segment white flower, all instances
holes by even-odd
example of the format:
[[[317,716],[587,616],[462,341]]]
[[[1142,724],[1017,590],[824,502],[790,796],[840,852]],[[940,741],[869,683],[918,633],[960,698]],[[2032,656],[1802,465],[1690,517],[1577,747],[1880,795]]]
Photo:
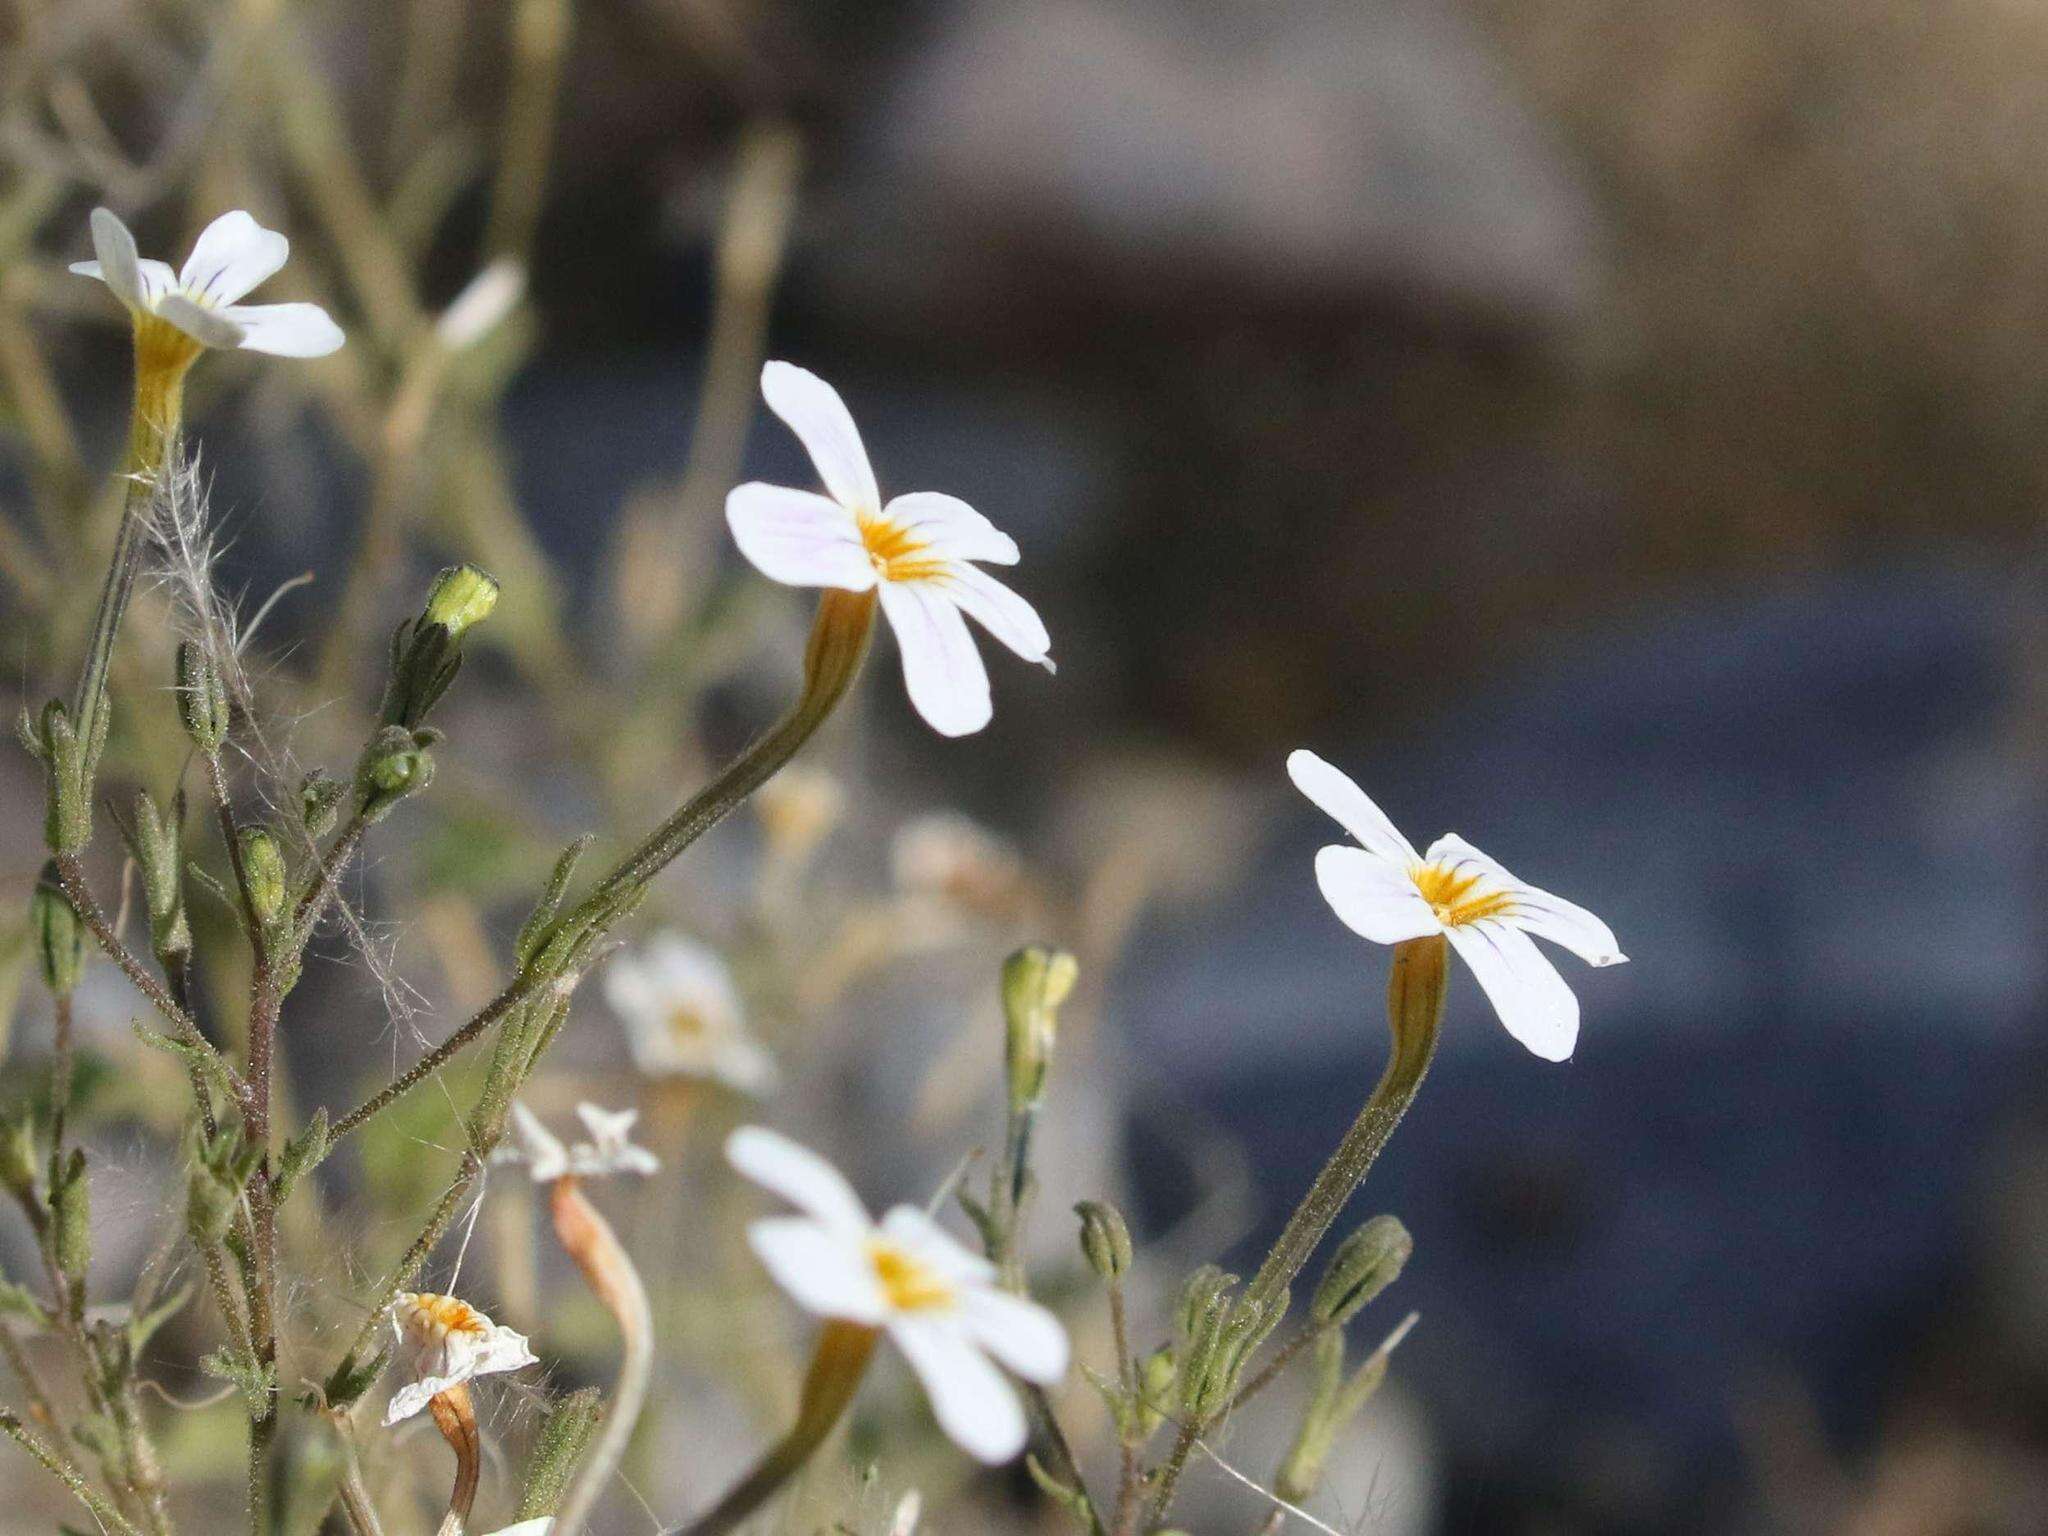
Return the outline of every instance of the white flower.
[[[904,1494],[895,1508],[889,1529],[889,1536],[913,1536],[921,1517],[922,1509],[921,1493],[914,1489]]]
[[[1596,967],[1624,962],[1612,930],[1591,912],[1513,877],[1504,867],[1456,835],[1443,835],[1420,855],[1354,781],[1310,751],[1297,750],[1287,759],[1290,778],[1306,796],[1345,827],[1362,846],[1327,846],[1316,855],[1316,875],[1325,898],[1346,926],[1374,942],[1389,944],[1441,933],[1471,967],[1507,1030],[1535,1054],[1560,1062],[1572,1054],[1580,1024],[1578,999],[1531,935],[1562,945]]]
[[[641,952],[615,957],[604,970],[603,989],[608,1004],[623,1022],[636,1065],[646,1074],[708,1077],[757,1096],[773,1090],[778,1076],[775,1061],[766,1048],[749,1033],[740,1000],[724,961],[712,950],[669,932],[655,936]]]
[[[548,1536],[554,1527],[554,1517],[550,1516],[524,1521],[493,1533],[488,1533],[488,1536]]]
[[[902,894],[946,901],[993,915],[1002,915],[1014,908],[1025,892],[1026,880],[1022,862],[1013,848],[969,818],[956,812],[934,812],[916,818],[900,827],[890,844],[893,882]]]
[[[247,305],[237,302],[284,266],[289,249],[285,235],[262,228],[248,212],[237,210],[217,218],[202,232],[181,271],[176,273],[164,262],[139,258],[132,234],[113,212],[99,207],[90,217],[97,260],[71,264],[72,273],[101,280],[132,312],[160,319],[204,347],[249,350],[290,357],[319,357],[341,347],[345,336],[322,308],[310,303]]]
[[[1052,1385],[1065,1374],[1069,1350],[1063,1326],[1045,1308],[997,1288],[995,1266],[966,1249],[915,1206],[897,1206],[876,1224],[844,1178],[821,1157],[776,1132],[743,1126],[727,1142],[727,1157],[741,1173],[798,1206],[805,1214],[762,1219],[749,1227],[750,1245],[778,1283],[812,1313],[885,1331],[903,1353],[925,1388],[942,1429],[964,1450],[990,1464],[1006,1462],[1023,1451],[1028,1429],[1019,1399],[989,1357],[1029,1381]]]
[[[492,1153],[493,1163],[526,1164],[535,1183],[547,1183],[566,1176],[598,1177],[624,1173],[647,1175],[657,1172],[660,1163],[654,1154],[630,1142],[630,1132],[639,1115],[636,1110],[610,1111],[589,1103],[578,1104],[576,1111],[593,1140],[567,1147],[523,1104],[515,1101],[511,1108],[512,1141]]]
[[[1015,564],[1020,556],[1015,542],[962,500],[930,491],[907,494],[883,503],[862,441],[839,394],[819,377],[787,363],[769,362],[762,371],[762,392],[769,406],[803,442],[829,495],[753,482],[736,487],[727,497],[727,519],[742,553],[767,576],[788,585],[875,591],[897,639],[911,701],[929,724],[948,737],[973,733],[988,723],[992,710],[987,673],[962,615],[970,616],[1023,659],[1052,669],[1047,631],[1031,605],[971,562]]]
[[[402,1361],[415,1378],[391,1397],[383,1421],[387,1427],[420,1412],[433,1397],[478,1376],[517,1369],[537,1362],[525,1336],[496,1324],[485,1314],[456,1297],[429,1293],[400,1293],[389,1312]]]

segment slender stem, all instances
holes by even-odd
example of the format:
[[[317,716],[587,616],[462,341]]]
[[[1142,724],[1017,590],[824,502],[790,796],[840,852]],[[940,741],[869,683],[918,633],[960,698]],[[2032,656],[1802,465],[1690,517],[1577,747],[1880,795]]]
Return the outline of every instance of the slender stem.
[[[343,1430],[343,1471],[339,1486],[340,1501],[353,1529],[353,1536],[384,1536],[383,1529],[364,1479],[353,1442]]]
[[[11,1410],[0,1409],[0,1432],[15,1440],[30,1456],[59,1479],[105,1528],[124,1536],[140,1536],[134,1526],[102,1495],[90,1486],[70,1461],[31,1432]]]
[[[460,1383],[430,1398],[428,1406],[437,1426],[456,1458],[456,1471],[446,1515],[440,1529],[459,1536],[470,1515],[480,1481],[482,1437],[467,1384]]]
[[[382,1286],[377,1305],[372,1308],[347,1351],[351,1357],[359,1359],[376,1331],[384,1325],[384,1310],[391,1298],[408,1285],[452,1223],[461,1203],[484,1166],[483,1155],[473,1148],[465,1152],[459,1170],[430,1215],[426,1224],[410,1245]]]
[[[328,902],[337,889],[340,877],[369,827],[369,821],[358,813],[347,822],[322,857],[314,882],[295,906],[290,928],[295,950],[302,950],[324,913]]]
[[[693,1522],[669,1532],[666,1536],[726,1536],[774,1496],[815,1454],[843,1414],[862,1379],[878,1336],[877,1330],[841,1321],[828,1322],[822,1330],[802,1392],[797,1421],[791,1430],[716,1507]]]
[[[1113,1276],[1107,1281],[1108,1304],[1119,1384],[1125,1392],[1134,1413],[1143,1413],[1139,1395],[1142,1390],[1142,1380],[1129,1343],[1126,1300],[1120,1276]],[[1110,1524],[1113,1529],[1121,1530],[1137,1506],[1140,1476],[1137,1445],[1128,1434],[1119,1432],[1119,1470],[1116,1500]]]
[[[53,995],[53,1050],[50,1087],[52,1111],[52,1160],[61,1156],[66,1132],[66,1123],[74,1089],[73,1002],[69,993]]]
[[[4,1356],[27,1397],[31,1417],[44,1429],[62,1440],[65,1432],[47,1388],[11,1322],[0,1322],[0,1354]]]
[[[1312,1344],[1325,1330],[1322,1326],[1311,1325],[1301,1329],[1279,1348],[1268,1363],[1238,1390],[1232,1399],[1227,1412],[1234,1413],[1278,1378],[1288,1364],[1305,1348]]]
[[[431,1075],[533,993],[541,978],[530,972],[524,973],[424,1058],[336,1122],[330,1130],[330,1145],[352,1132]]]
[[[621,1461],[643,1408],[653,1362],[653,1319],[645,1288],[632,1261],[605,1218],[591,1205],[573,1176],[556,1179],[551,1190],[551,1210],[557,1235],[596,1295],[613,1314],[622,1332],[623,1352],[620,1373],[602,1435],[584,1463],[556,1515],[551,1536],[577,1536],[608,1479]]]

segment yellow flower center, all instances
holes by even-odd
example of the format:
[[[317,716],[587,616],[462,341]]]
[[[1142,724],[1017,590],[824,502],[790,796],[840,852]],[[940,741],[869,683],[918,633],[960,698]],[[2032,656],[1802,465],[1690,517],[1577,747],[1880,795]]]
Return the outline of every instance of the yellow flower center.
[[[912,535],[902,523],[880,514],[861,514],[857,520],[864,547],[879,579],[891,582],[913,581],[932,577],[944,570],[944,562],[930,556],[928,544]]]
[[[878,1238],[868,1242],[869,1257],[890,1308],[900,1312],[937,1309],[953,1305],[956,1299],[953,1287],[924,1263],[894,1244]]]
[[[484,1336],[489,1330],[482,1314],[465,1302],[456,1297],[431,1293],[421,1293],[413,1296],[406,1305],[407,1321],[412,1331],[443,1336],[462,1334]]]
[[[676,1044],[687,1047],[700,1044],[710,1032],[707,1019],[699,1009],[688,1005],[681,1005],[672,1008],[668,1015],[667,1026],[672,1038]]]
[[[1418,864],[1409,871],[1417,889],[1445,927],[1456,927],[1511,913],[1514,906],[1512,897],[1504,891],[1473,893],[1481,877],[1476,873],[1461,874],[1437,864]]]

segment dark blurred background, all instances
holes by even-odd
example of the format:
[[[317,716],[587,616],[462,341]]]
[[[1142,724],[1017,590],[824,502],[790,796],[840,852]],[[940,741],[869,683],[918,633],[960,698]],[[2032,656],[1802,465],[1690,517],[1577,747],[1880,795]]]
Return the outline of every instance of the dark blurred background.
[[[1348,767],[1417,842],[1451,829],[1611,919],[1634,963],[1596,975],[1563,960],[1586,1011],[1577,1058],[1553,1068],[1507,1040],[1461,976],[1443,1060],[1362,1200],[1404,1216],[1418,1244],[1402,1293],[1424,1324],[1398,1357],[1423,1488],[1392,1526],[1449,1533],[1832,1532],[1895,1536],[2048,1531],[2048,1107],[2043,1075],[2044,478],[2048,478],[2048,9],[1819,0],[1065,0],[787,5],[766,0],[627,0],[574,7],[419,2],[286,9],[384,208],[417,199],[418,304],[438,309],[506,239],[479,126],[519,109],[535,27],[562,27],[545,188],[529,211],[524,347],[483,414],[509,450],[507,499],[560,570],[559,621],[598,671],[646,646],[619,575],[664,545],[641,488],[677,476],[700,529],[735,472],[806,484],[796,445],[716,380],[751,344],[819,370],[850,399],[886,488],[945,487],[1015,532],[1061,668],[1055,685],[997,658],[995,725],[942,747],[883,682],[870,683],[892,797],[944,794],[1053,864],[1077,865],[1123,781],[1189,808],[1172,867],[1106,990],[1104,1059],[1130,1082],[1121,1144],[1155,1231],[1193,1202],[1178,1129],[1197,1122],[1240,1145],[1274,1226],[1379,1071],[1384,958],[1335,923],[1308,872],[1331,827],[1285,790],[1281,760],[1303,744]],[[154,162],[149,147],[219,133],[270,13],[75,0],[26,6],[9,116],[21,175],[70,130],[51,76],[82,72],[135,178],[111,194],[168,250],[189,224],[157,188],[206,158]],[[231,568],[257,592],[302,568],[346,565],[377,477],[251,373],[217,385],[222,499],[252,509]],[[335,625],[383,624],[411,590],[324,582],[273,622],[309,654]],[[116,404],[86,382],[119,359],[115,331],[53,335],[54,377],[112,442]],[[428,552],[471,553],[483,535],[428,467],[413,482]],[[315,178],[258,214],[335,216]],[[212,84],[203,109],[166,83],[170,58]],[[712,695],[710,720],[748,719],[745,688]],[[363,284],[345,245],[310,268]],[[49,208],[92,201],[71,172]],[[120,27],[149,44],[90,51]]]

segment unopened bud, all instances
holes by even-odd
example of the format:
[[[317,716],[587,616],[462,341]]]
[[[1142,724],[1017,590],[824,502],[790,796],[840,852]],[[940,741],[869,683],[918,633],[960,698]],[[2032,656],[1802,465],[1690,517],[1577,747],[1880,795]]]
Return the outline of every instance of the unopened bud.
[[[439,625],[446,630],[451,640],[459,640],[467,629],[487,618],[496,606],[500,593],[500,586],[496,579],[475,565],[466,564],[444,569],[437,577],[430,591],[422,621],[425,626]]]
[[[85,963],[84,924],[61,888],[54,860],[45,864],[31,899],[31,928],[36,940],[41,971],[45,983],[53,996],[67,997],[77,985]]]
[[[166,817],[150,794],[144,790],[137,795],[129,845],[141,872],[145,906],[150,920],[152,948],[159,958],[188,954],[192,946],[183,893],[182,834],[182,798],[174,800],[171,814]]]
[[[276,839],[265,829],[258,827],[243,827],[239,834],[242,871],[251,905],[258,920],[266,926],[276,921],[283,912],[288,896],[288,879],[284,856]]]
[[[202,752],[210,756],[218,752],[228,733],[232,717],[225,685],[218,669],[202,647],[189,640],[179,644],[176,657],[176,683],[180,713],[187,733]]]
[[[91,838],[91,816],[88,755],[62,702],[50,699],[34,723],[22,716],[22,733],[32,752],[46,763],[47,788],[45,840],[53,853],[74,853],[84,848]]]
[[[1085,1201],[1076,1205],[1075,1210],[1080,1220],[1080,1244],[1084,1257],[1098,1277],[1107,1280],[1117,1280],[1129,1271],[1133,1262],[1133,1248],[1126,1222],[1116,1207],[1103,1202]]]
[[[1139,1401],[1134,1419],[1137,1442],[1141,1444],[1157,1432],[1171,1407],[1179,1368],[1177,1353],[1171,1346],[1163,1346],[1142,1360],[1139,1369]]]
[[[38,1157],[33,1127],[25,1110],[0,1123],[0,1184],[18,1198],[27,1198],[33,1191],[37,1174]]]
[[[1343,1240],[1332,1256],[1311,1300],[1311,1316],[1318,1325],[1327,1327],[1344,1325],[1398,1278],[1413,1251],[1413,1239],[1403,1224],[1392,1215],[1376,1216]]]
[[[1002,979],[1002,998],[1007,1026],[1007,1066],[1011,1104],[1018,1108],[1036,1104],[1041,1097],[1056,1041],[1059,1008],[1071,993],[1078,977],[1078,965],[1072,954],[1032,945],[1013,953],[1005,963]]]
[[[305,776],[300,786],[300,803],[302,822],[311,837],[320,838],[332,829],[339,816],[341,802],[346,797],[347,787],[340,781],[331,777],[324,770],[316,769]]]
[[[355,778],[357,812],[369,821],[379,820],[403,799],[424,789],[431,782],[435,763],[428,746],[439,737],[433,732],[414,732],[398,726],[387,726],[378,732],[359,760]]]

